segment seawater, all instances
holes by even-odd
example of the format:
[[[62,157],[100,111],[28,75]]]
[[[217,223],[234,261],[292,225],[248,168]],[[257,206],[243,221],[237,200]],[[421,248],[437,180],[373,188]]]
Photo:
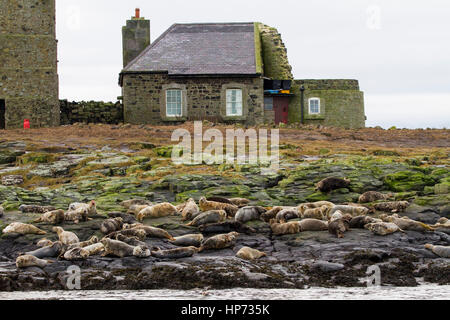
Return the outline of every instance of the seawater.
[[[360,288],[311,288],[302,290],[294,289],[245,289],[211,290],[207,291],[203,290],[190,290],[186,291],[178,290],[153,290],[131,291],[57,291],[35,292],[0,292],[0,300],[200,300],[312,300],[422,300],[450,300],[450,285],[422,285],[418,287],[382,287]]]

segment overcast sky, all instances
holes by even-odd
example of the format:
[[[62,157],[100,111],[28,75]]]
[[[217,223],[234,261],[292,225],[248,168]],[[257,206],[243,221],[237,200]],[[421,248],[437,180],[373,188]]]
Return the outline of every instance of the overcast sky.
[[[142,16],[151,20],[151,41],[156,40],[172,23],[215,22],[262,22],[278,29],[288,49],[288,56],[296,79],[356,79],[360,81],[361,90],[365,92],[367,125],[371,126],[415,128],[419,127],[450,128],[450,6],[447,0],[340,0],[286,0],[282,1],[266,0],[228,0],[224,1],[208,0],[57,0],[57,28],[60,87],[60,97],[72,100],[101,100],[114,101],[122,94],[117,79],[122,67],[122,49],[121,28],[134,13],[135,7],[140,7]]]

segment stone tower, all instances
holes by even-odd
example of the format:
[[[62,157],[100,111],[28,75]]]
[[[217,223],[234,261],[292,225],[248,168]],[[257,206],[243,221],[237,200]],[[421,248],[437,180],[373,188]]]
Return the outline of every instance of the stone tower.
[[[60,114],[58,94],[57,53],[57,43],[55,29],[55,0],[0,0],[0,128],[17,128],[22,127],[24,119],[29,119],[32,128],[38,127],[55,126],[59,125]]]
[[[140,9],[136,9],[135,16],[130,19],[132,20],[127,20],[126,25],[122,29],[123,51],[123,67],[125,67],[134,59],[146,48],[150,45],[150,21],[140,17]]]

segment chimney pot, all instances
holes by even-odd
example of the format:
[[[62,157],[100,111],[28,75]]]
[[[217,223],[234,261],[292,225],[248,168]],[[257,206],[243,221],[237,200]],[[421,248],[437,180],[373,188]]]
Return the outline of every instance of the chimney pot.
[[[140,10],[141,9],[137,8],[135,10],[135,18],[140,18]]]

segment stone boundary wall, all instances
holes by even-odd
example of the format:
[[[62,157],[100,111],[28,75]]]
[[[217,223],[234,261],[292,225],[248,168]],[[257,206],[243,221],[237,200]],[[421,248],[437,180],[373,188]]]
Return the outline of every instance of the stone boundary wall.
[[[60,100],[61,120],[61,125],[67,125],[77,123],[92,123],[115,124],[123,123],[123,105],[119,102],[114,103],[110,102],[83,101],[79,102],[70,102],[66,100]]]

